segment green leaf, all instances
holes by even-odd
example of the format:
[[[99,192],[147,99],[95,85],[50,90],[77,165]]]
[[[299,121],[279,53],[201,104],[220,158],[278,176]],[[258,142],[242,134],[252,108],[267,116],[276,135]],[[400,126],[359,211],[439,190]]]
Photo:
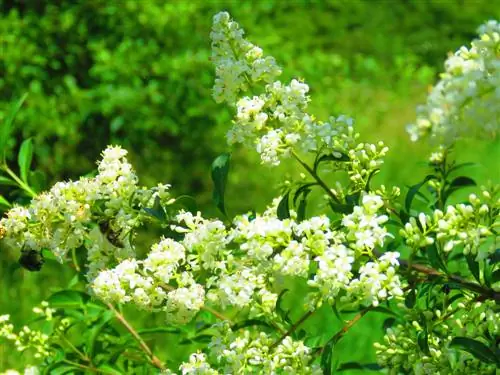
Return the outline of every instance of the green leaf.
[[[289,200],[289,196],[290,192],[288,191],[283,197],[279,203],[277,209],[277,215],[278,219],[283,220],[290,218]]]
[[[415,290],[413,289],[411,289],[405,298],[405,306],[410,309],[414,306],[416,301],[416,297]]]
[[[428,260],[432,267],[442,270],[446,272],[447,271],[446,266],[441,257],[438,251],[436,244],[435,243],[426,247],[426,252]]]
[[[32,139],[28,137],[21,145],[18,156],[18,163],[20,170],[20,177],[24,182],[28,183],[28,175],[30,168],[32,160],[33,154],[33,146]]]
[[[11,186],[18,186],[16,182],[9,178],[4,176],[0,176],[0,185]]]
[[[152,209],[147,207],[143,210],[148,213],[151,216],[157,219],[162,222],[166,221],[167,217],[164,209],[161,204],[159,196],[156,196],[155,199]]]
[[[94,357],[96,345],[98,340],[99,336],[104,329],[114,317],[114,312],[110,310],[106,310],[102,315],[97,322],[93,324],[88,336],[86,347],[87,347],[87,352],[90,358]]]
[[[355,362],[346,362],[339,366],[336,370],[336,372],[339,372],[349,370],[362,370],[375,371],[379,371],[383,368],[381,366],[375,363],[367,364],[363,364]]]
[[[470,271],[474,278],[479,282],[480,282],[480,271],[478,262],[476,262],[473,255],[469,253],[465,257]]]
[[[450,344],[450,347],[455,348],[466,351],[471,354],[478,359],[483,362],[494,364],[499,364],[499,360],[493,351],[489,349],[486,345],[479,341],[465,337],[454,337]]]
[[[289,316],[289,312],[287,312],[284,310],[282,305],[284,296],[289,290],[290,289],[283,289],[278,296],[276,304],[276,311],[282,320],[290,324],[293,324]]]
[[[1,194],[0,196],[0,205],[8,207],[12,207],[11,206],[10,202],[5,199]]]
[[[491,264],[494,265],[500,262],[500,248],[498,248],[491,254],[490,254],[488,258],[489,258]]]
[[[71,290],[62,290],[51,295],[47,300],[52,307],[57,308],[82,308],[90,298],[90,296],[83,292]]]
[[[5,149],[8,141],[11,135],[15,118],[18,112],[22,106],[27,97],[27,94],[24,94],[18,101],[11,106],[11,109],[4,122],[0,126],[0,158],[3,158],[0,162],[4,161]]]
[[[396,321],[396,319],[392,317],[384,320],[382,327],[384,332],[386,332],[388,328],[392,327]]]
[[[348,204],[337,204],[330,201],[329,204],[329,205],[333,211],[338,213],[349,214],[353,212],[353,207],[355,206]]]
[[[175,199],[175,204],[182,206],[190,212],[194,214],[198,211],[198,207],[196,201],[192,196],[186,195],[181,195]]]
[[[450,184],[450,188],[461,187],[476,186],[476,182],[472,179],[468,177],[464,176],[459,176],[452,180],[452,181]]]
[[[449,169],[448,173],[455,171],[464,167],[478,165],[475,163],[471,162],[468,162],[464,163],[458,164],[453,167]]]
[[[487,258],[484,261],[483,272],[484,284],[489,288],[491,288],[493,271],[493,266],[491,266]]]
[[[306,215],[307,197],[308,193],[309,195],[310,190],[306,190],[302,196],[297,209],[297,221],[299,222],[303,221]]]
[[[427,175],[423,181],[410,187],[405,199],[405,208],[407,213],[410,213],[412,202],[419,189],[430,180],[432,179],[436,179],[436,176],[432,175]]]
[[[101,372],[102,373],[112,375],[121,375],[124,373],[116,367],[110,364],[100,364],[98,368]]]
[[[78,367],[71,365],[66,364],[63,362],[58,362],[60,363],[51,366],[47,373],[49,373],[52,375],[62,375],[77,372],[82,370]]]
[[[273,328],[273,326],[266,322],[262,320],[256,319],[249,319],[236,323],[230,328],[234,331],[251,326],[260,326],[269,328]]]
[[[333,375],[332,368],[333,350],[335,343],[336,342],[332,339],[327,342],[327,343],[324,347],[322,353],[321,359],[320,361],[320,365],[324,375]]]
[[[231,157],[229,153],[223,153],[216,158],[212,164],[211,169],[211,173],[213,184],[214,182],[213,200],[217,208],[226,216],[225,204],[224,199],[225,191],[230,164],[230,159]]]
[[[317,172],[317,167],[318,169],[320,163],[328,161],[339,162],[347,162],[351,160],[347,154],[341,152],[335,151],[333,153],[329,154],[325,154],[318,158],[315,162],[313,170]]]
[[[417,338],[417,342],[419,347],[422,351],[424,353],[427,355],[431,354],[430,353],[428,342],[428,335],[427,328],[424,328],[424,330],[418,333]]]
[[[40,192],[46,189],[47,185],[47,180],[46,176],[43,172],[39,170],[34,170],[36,171],[30,171],[29,174],[28,179],[30,182],[31,187],[37,192]]]

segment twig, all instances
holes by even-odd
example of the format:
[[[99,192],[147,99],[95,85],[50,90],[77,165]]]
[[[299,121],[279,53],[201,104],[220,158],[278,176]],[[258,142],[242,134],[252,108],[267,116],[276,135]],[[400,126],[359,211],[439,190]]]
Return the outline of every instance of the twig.
[[[296,331],[301,324],[311,316],[314,314],[314,311],[308,311],[295,323],[293,324],[287,332],[283,333],[281,337],[270,346],[271,349],[275,348],[280,343],[287,337],[289,336]]]
[[[142,349],[147,355],[152,365],[161,370],[165,370],[163,363],[154,355],[152,351],[145,342],[136,331],[119,311],[115,309],[115,307],[110,303],[106,303],[110,310],[114,313],[116,317],[128,331],[129,331],[139,344]]]
[[[410,269],[410,268],[418,272],[431,276],[443,277],[448,279],[461,285],[465,288],[480,294],[487,299],[493,300],[500,303],[500,292],[494,290],[483,286],[473,282],[471,282],[459,276],[452,274],[446,274],[439,271],[433,268],[424,265],[412,263],[411,264],[407,261],[403,259],[399,259],[400,266]],[[379,257],[382,255],[380,252],[374,250],[373,254]]]
[[[334,334],[328,342],[332,341],[337,341],[349,331],[362,317],[372,309],[375,307],[371,306],[361,311],[352,319],[345,324],[339,331]],[[312,353],[313,356],[317,355],[322,353],[324,349],[324,345],[323,347],[319,347],[315,349]]]

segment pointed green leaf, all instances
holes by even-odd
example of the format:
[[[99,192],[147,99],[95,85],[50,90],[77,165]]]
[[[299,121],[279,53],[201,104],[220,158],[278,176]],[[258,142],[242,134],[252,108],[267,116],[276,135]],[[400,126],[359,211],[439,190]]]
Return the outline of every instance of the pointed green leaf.
[[[468,177],[464,176],[459,176],[452,180],[451,184],[450,182],[450,187],[459,187],[476,186],[476,184],[474,180]]]
[[[16,182],[9,178],[4,176],[0,176],[0,185],[11,186],[18,186]]]
[[[375,371],[379,371],[383,368],[381,366],[375,363],[365,364],[363,364],[355,362],[346,362],[339,366],[336,370],[336,372],[339,372],[349,370],[362,370]]]
[[[0,196],[0,205],[2,206],[11,207],[11,205],[1,194]]]
[[[47,300],[52,307],[57,308],[79,308],[83,307],[86,302],[90,299],[90,296],[83,292],[71,290],[62,290],[51,295]]]
[[[489,349],[486,345],[479,341],[465,337],[454,337],[450,344],[450,347],[455,348],[466,351],[471,354],[478,359],[483,362],[495,364],[499,365],[499,360],[493,351]]]
[[[11,109],[5,120],[0,126],[0,158],[4,159],[6,145],[10,137],[13,130],[13,126],[15,118],[18,112],[22,106],[25,100],[26,100],[27,94],[24,94],[18,101],[11,106]]]
[[[427,175],[423,181],[410,187],[405,199],[405,208],[407,213],[410,213],[412,202],[419,189],[430,180],[432,179],[436,179],[436,177],[432,175]]]
[[[426,251],[429,262],[432,267],[445,271],[447,270],[446,267],[445,263],[443,261],[435,243],[430,245],[426,248]]]
[[[278,219],[282,220],[290,218],[289,200],[289,196],[290,192],[287,192],[283,197],[279,203],[277,209],[277,215]]]
[[[33,146],[32,139],[28,137],[22,144],[18,156],[18,163],[20,170],[20,175],[22,180],[27,183],[28,181],[28,174],[31,165],[33,153]]]
[[[479,264],[476,260],[475,262],[475,257],[471,254],[470,253],[466,255],[466,259],[468,266],[469,269],[474,278],[479,282],[480,282],[480,273]]]
[[[320,365],[324,375],[331,375],[333,374],[332,369],[333,349],[335,344],[335,340],[329,340],[323,349],[321,358],[320,363]]]
[[[226,212],[224,198],[230,164],[230,157],[231,157],[229,153],[223,153],[216,158],[212,164],[211,169],[211,173],[213,184],[214,182],[213,200],[217,208],[226,216]]]

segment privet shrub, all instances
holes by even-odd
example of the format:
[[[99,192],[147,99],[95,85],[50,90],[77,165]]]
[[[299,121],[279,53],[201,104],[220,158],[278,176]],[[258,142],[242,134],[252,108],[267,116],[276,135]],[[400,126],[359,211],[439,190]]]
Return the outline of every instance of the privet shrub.
[[[279,80],[282,70],[275,59],[245,39],[243,30],[224,11],[213,17],[211,59],[217,69],[213,94],[217,102],[226,103],[235,116],[227,137],[229,143],[256,149],[263,164],[298,163],[306,175],[284,184],[284,191],[261,213],[251,212],[229,217],[224,199],[231,154],[222,154],[212,163],[213,197],[222,218],[208,218],[192,209],[189,199],[172,197],[167,184],[143,188],[122,147],[109,145],[103,152],[96,175],[56,184],[48,191],[39,193],[30,184],[31,140],[22,143],[18,157],[18,175],[2,160],[3,182],[12,184],[32,200],[26,205],[13,205],[0,223],[2,241],[20,251],[20,264],[28,270],[38,271],[48,257],[71,265],[88,286],[85,290],[61,290],[33,310],[40,318],[20,330],[9,323],[9,316],[0,316],[0,335],[22,351],[34,350],[39,362],[24,373],[140,373],[225,374],[229,373],[298,374],[328,374],[353,369],[372,371],[387,369],[388,373],[494,374],[499,366],[499,254],[497,239],[500,207],[499,186],[480,187],[465,200],[453,203],[453,196],[462,188],[475,188],[475,181],[461,174],[466,165],[453,162],[453,141],[477,126],[477,114],[485,131],[498,132],[500,24],[490,20],[479,29],[480,37],[448,59],[445,72],[409,131],[414,139],[429,133],[442,144],[428,159],[430,173],[401,197],[401,188],[374,185],[372,179],[382,166],[388,148],[381,141],[374,144],[360,143],[352,119],[342,114],[321,121],[309,112],[309,86],[301,79]],[[387,314],[385,340],[374,345],[379,363],[359,363],[335,356],[338,341],[348,338],[350,329],[367,314]],[[120,310],[126,304],[150,314],[164,314],[165,325],[142,330],[133,327]],[[154,226],[163,233],[143,259],[136,258],[136,234],[142,226]],[[173,335],[170,357],[159,358],[141,336],[152,333]],[[325,323],[319,335],[304,327],[318,315],[343,322],[338,332]],[[320,215],[310,215],[309,196],[314,189],[324,194]],[[3,126],[0,150],[4,150],[17,106]],[[334,173],[346,175],[345,183],[328,186],[323,176]],[[178,358],[182,345],[188,345],[191,353]]]
[[[34,137],[38,169],[48,174],[49,182],[73,177],[90,172],[97,154],[109,144],[119,143],[129,150],[143,179],[149,182],[162,178],[173,183],[175,191],[201,193],[209,189],[205,176],[205,164],[223,150],[220,143],[211,140],[220,138],[231,119],[229,112],[212,101],[209,94],[213,78],[210,62],[210,47],[205,36],[210,28],[210,15],[220,10],[221,2],[199,1],[195,2],[154,0],[26,1],[1,1],[0,31],[2,48],[0,59],[0,121],[6,117],[12,100],[30,92],[25,106],[17,118],[18,126],[14,135],[17,139]],[[308,1],[281,2],[271,1],[253,3],[228,2],[227,7],[239,17],[266,46],[271,46],[279,59],[287,62],[289,76],[302,74],[330,91],[315,96],[319,108],[346,110],[338,104],[340,97],[349,97],[347,91],[359,94],[365,85],[387,87],[398,92],[394,96],[407,96],[416,77],[424,84],[429,83],[443,56],[450,48],[468,40],[472,29],[495,10],[489,0],[476,0],[456,7],[438,3],[417,2],[406,4],[382,3],[374,8],[370,2],[345,2],[331,1],[312,4]],[[231,178],[245,181],[248,186],[255,187],[259,179],[239,173]],[[209,201],[209,195],[200,195],[200,204]],[[385,115],[382,106],[376,116]],[[183,173],[188,166],[190,174]]]

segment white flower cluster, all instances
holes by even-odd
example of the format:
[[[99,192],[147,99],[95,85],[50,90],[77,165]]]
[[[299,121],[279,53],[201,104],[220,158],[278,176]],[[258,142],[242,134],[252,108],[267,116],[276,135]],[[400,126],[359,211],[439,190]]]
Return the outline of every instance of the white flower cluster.
[[[405,317],[406,323],[400,324],[387,330],[383,343],[376,343],[375,347],[379,363],[389,369],[389,374],[397,374],[410,372],[414,374],[485,374],[495,374],[495,365],[481,361],[467,352],[450,346],[453,337],[465,337],[486,343],[485,337],[497,337],[500,333],[500,314],[494,301],[477,302],[467,296],[464,301],[447,307],[445,311],[437,310],[422,312],[426,319],[425,326],[428,352],[424,351],[419,343],[424,335],[424,323],[419,320],[418,313],[408,311],[408,315]]]
[[[324,152],[348,156],[349,162],[341,163],[342,168],[347,170],[352,181],[358,185],[365,185],[372,171],[379,167],[388,149],[382,144],[356,144],[357,135],[354,131],[353,120],[344,116],[332,117],[326,122],[319,121],[307,112],[309,85],[294,78],[288,85],[274,80],[280,72],[272,57],[262,58],[260,49],[243,38],[243,32],[236,22],[232,21],[228,13],[224,12],[215,15],[212,36],[213,59],[217,75],[214,88],[214,96],[217,102],[225,101],[236,106],[236,114],[233,127],[227,135],[229,144],[242,143],[257,150],[261,157],[262,163],[273,166],[280,164],[281,158],[290,156],[295,151],[306,152]],[[238,95],[252,88],[253,96]]]
[[[291,219],[278,220],[276,211],[277,201],[262,214],[251,218],[248,214],[234,218],[232,227],[227,228],[219,220],[207,220],[198,215],[182,212],[177,217],[179,224],[173,226],[174,230],[185,235],[180,241],[164,239],[153,247],[145,260],[140,261],[133,259],[125,260],[114,268],[101,272],[92,284],[93,292],[103,300],[122,303],[132,303],[143,309],[167,311],[167,321],[175,323],[186,323],[208,302],[223,309],[230,307],[247,310],[251,316],[274,313],[279,287],[272,281],[286,277],[297,277],[314,289],[305,300],[306,305],[313,310],[325,300],[332,304],[337,296],[350,305],[366,302],[375,306],[381,301],[402,295],[400,278],[396,275],[399,253],[386,253],[378,260],[371,254],[376,246],[382,246],[387,233],[380,225],[388,219],[385,215],[377,215],[383,204],[381,198],[374,194],[366,194],[362,199],[362,207],[356,207],[353,214],[344,216],[344,226],[339,230],[332,230],[330,220],[324,215],[299,222],[295,221],[296,214],[292,212]],[[195,280],[205,279],[204,285],[200,285]]]
[[[261,48],[257,47],[243,38],[244,32],[237,23],[231,20],[230,15],[226,12],[221,12],[214,16],[212,30],[210,35],[212,42],[212,60],[216,67],[216,78],[213,93],[215,100],[220,103],[225,101],[230,104],[234,104],[240,91],[246,91],[249,87],[249,83],[262,81],[267,82],[272,82],[275,78],[281,74],[281,69],[276,63],[273,57],[265,57]]]
[[[69,251],[84,246],[88,249],[89,279],[93,278],[98,270],[116,259],[122,259],[132,256],[134,252],[128,239],[131,231],[141,223],[140,212],[134,205],[141,207],[152,206],[156,196],[166,205],[171,201],[168,191],[168,185],[161,185],[148,191],[137,186],[137,176],[125,157],[128,152],[117,146],[111,146],[102,152],[102,159],[98,164],[98,175],[92,178],[82,178],[78,181],[60,182],[54,185],[50,190],[35,197],[27,207],[16,206],[7,213],[7,217],[0,220],[0,226],[5,240],[18,249],[40,251],[46,248],[63,261]],[[99,223],[100,228],[96,227],[95,223]]]
[[[463,253],[476,255],[476,261],[484,260],[490,253],[495,251],[495,246],[481,246],[485,244],[489,244],[488,240],[493,234],[493,228],[498,225],[499,218],[498,211],[500,207],[500,200],[486,190],[482,190],[482,200],[474,194],[469,195],[469,204],[460,204],[447,206],[445,212],[436,209],[432,215],[418,214],[418,220],[412,216],[400,233],[410,247],[415,248],[425,247],[439,241],[443,251],[448,252],[459,246],[463,246]],[[492,215],[495,211],[498,214]]]
[[[452,56],[445,61],[445,73],[441,74],[441,79],[428,96],[427,103],[417,109],[417,119],[415,124],[409,125],[407,129],[413,141],[425,135],[429,135],[447,143],[452,143],[455,138],[468,134],[476,134],[490,136],[500,130],[500,23],[492,19],[478,29],[479,39],[472,41],[470,48],[462,47]]]
[[[293,341],[289,335],[276,345],[276,339],[263,332],[256,332],[245,330],[236,332],[232,331],[227,322],[222,322],[212,326],[217,332],[213,337],[207,348],[207,354],[199,352],[191,354],[188,361],[181,364],[179,368],[181,375],[201,374],[205,375],[240,374],[273,374],[318,375],[322,374],[320,367],[316,365],[310,365],[312,358],[312,350],[301,341]],[[166,374],[175,375],[173,371],[167,370]]]

